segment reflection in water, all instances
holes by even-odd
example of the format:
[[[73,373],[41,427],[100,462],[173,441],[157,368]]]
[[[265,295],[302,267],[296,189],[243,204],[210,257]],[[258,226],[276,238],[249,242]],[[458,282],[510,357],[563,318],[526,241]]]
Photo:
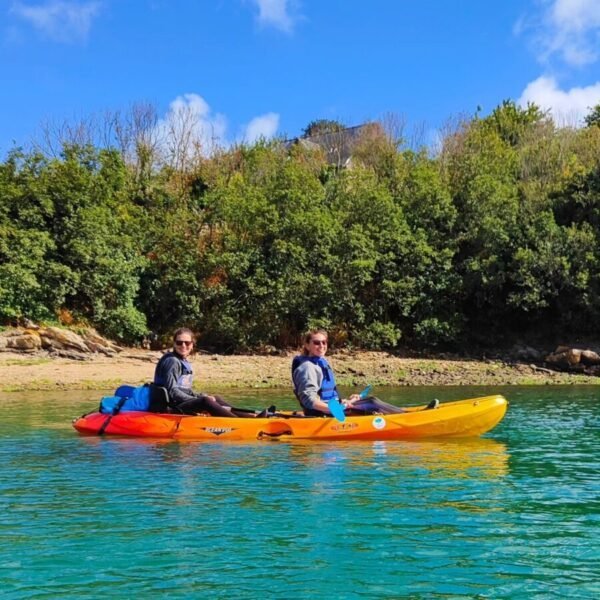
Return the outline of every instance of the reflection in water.
[[[321,443],[298,441],[290,443],[291,449],[290,458],[306,465],[322,462],[332,465],[338,462],[351,466],[360,465],[374,469],[386,468],[400,471],[420,469],[427,472],[429,476],[480,477],[499,477],[508,474],[508,452],[505,444],[492,439],[480,438],[468,438],[463,440],[429,441],[415,442],[393,441]]]

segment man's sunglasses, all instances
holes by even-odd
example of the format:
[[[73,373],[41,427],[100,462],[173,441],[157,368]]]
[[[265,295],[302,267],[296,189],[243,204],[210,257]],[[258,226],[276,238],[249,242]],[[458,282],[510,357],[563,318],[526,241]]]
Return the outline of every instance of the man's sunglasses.
[[[194,343],[192,341],[182,340],[175,340],[175,345],[185,345],[190,346]]]

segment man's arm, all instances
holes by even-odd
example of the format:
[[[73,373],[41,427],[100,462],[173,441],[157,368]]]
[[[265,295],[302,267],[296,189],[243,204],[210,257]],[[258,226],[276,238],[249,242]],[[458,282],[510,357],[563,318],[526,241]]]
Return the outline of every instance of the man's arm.
[[[322,385],[323,375],[321,369],[317,366],[307,360],[294,371],[293,376],[294,385],[300,402],[304,408],[311,410],[315,410],[330,414],[330,411],[327,403],[322,401],[318,393]]]

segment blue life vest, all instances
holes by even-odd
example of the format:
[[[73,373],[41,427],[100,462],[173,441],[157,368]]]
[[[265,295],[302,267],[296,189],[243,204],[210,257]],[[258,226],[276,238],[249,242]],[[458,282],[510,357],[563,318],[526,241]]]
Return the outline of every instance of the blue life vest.
[[[164,362],[172,357],[177,358],[177,363],[181,370],[177,378],[177,386],[184,389],[192,390],[193,386],[193,372],[191,364],[187,360],[183,359],[173,352],[169,352],[165,354],[161,358],[156,368],[154,382],[157,385],[162,386],[166,386],[166,380],[163,379],[161,366],[162,367]]]
[[[298,355],[293,359],[291,368],[293,377],[294,371],[302,364],[308,361],[320,367],[323,374],[323,379],[321,387],[318,391],[320,399],[327,403],[334,398],[339,401],[340,397],[338,392],[334,373],[331,367],[325,358],[321,357],[314,357],[302,355]]]

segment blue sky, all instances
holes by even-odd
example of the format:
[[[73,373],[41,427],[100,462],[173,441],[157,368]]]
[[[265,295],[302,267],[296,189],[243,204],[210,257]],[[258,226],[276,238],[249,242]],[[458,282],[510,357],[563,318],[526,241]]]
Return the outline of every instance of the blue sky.
[[[600,0],[370,0],[105,0],[0,0],[0,156],[15,144],[27,146],[44,122],[75,121],[108,111],[126,110],[138,102],[152,102],[163,120],[182,108],[195,114],[199,135],[210,133],[224,144],[276,135],[297,136],[310,121],[322,118],[337,119],[351,126],[392,113],[406,124],[407,130],[423,130],[430,137],[451,118],[481,109],[485,115],[505,99],[537,102],[565,124],[578,124],[591,106],[600,103]]]

